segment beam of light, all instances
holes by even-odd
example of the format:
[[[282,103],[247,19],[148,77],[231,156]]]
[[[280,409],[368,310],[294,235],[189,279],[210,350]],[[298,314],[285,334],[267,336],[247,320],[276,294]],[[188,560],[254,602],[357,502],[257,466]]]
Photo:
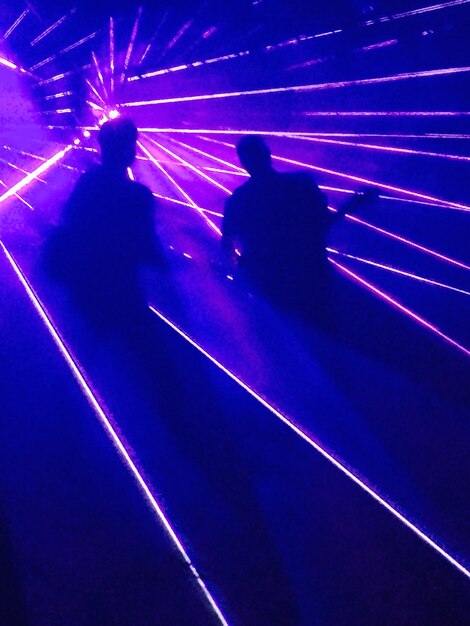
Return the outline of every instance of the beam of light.
[[[41,116],[42,115],[49,115],[62,114],[66,114],[73,113],[73,110],[69,108],[65,108],[61,109],[56,109],[54,110],[40,111]]]
[[[114,91],[115,69],[115,40],[114,25],[114,21],[112,16],[110,16],[109,27],[109,52],[110,74],[110,92],[113,93]]]
[[[118,432],[105,412],[99,398],[88,381],[81,365],[66,344],[55,327],[48,312],[29,283],[17,262],[1,240],[0,245],[10,265],[24,289],[30,301],[62,356],[88,402],[112,443],[116,448],[124,464],[137,483],[148,503],[155,514],[184,561],[218,620],[224,626],[229,625],[217,603],[192,561],[182,541],[176,533],[173,527],[156,498],[126,446],[126,442],[119,436]]]
[[[104,106],[106,106],[106,102],[105,101],[101,95],[89,79],[85,79],[86,84],[88,85],[96,97],[101,101]]]
[[[169,14],[169,11],[166,11],[162,17],[154,33],[144,51],[143,54],[138,63],[140,66],[148,55],[161,29]],[[132,80],[133,76],[129,79]]]
[[[439,252],[433,249],[420,244],[414,241],[375,225],[365,220],[354,215],[346,214],[345,218],[387,237],[395,240],[438,259],[466,270],[470,271],[470,266],[460,261]]]
[[[71,91],[65,91],[61,92],[45,96],[44,95],[44,100],[48,100],[57,99],[73,95],[73,92]]]
[[[77,48],[95,37],[99,33],[96,31],[84,37],[70,45],[64,48],[54,55],[50,56],[43,60],[30,67],[30,71],[34,71],[55,60],[61,56]]]
[[[187,96],[179,96],[175,97],[122,103],[121,106],[128,107],[137,107],[176,103],[211,100],[245,96],[266,95],[285,93],[300,93],[318,90],[334,89],[355,86],[360,86],[400,81],[404,80],[440,76],[451,75],[470,72],[470,66],[463,66],[461,67],[456,67],[401,73],[393,75],[371,78],[342,81],[280,87],[267,88],[241,91],[225,92]]]
[[[436,158],[443,158],[449,160],[470,162],[470,157],[468,156],[426,151],[378,144],[369,144],[358,142],[353,142],[316,137],[294,136],[291,138],[312,142],[343,146],[354,147],[373,150],[395,153],[420,156],[424,156]]]
[[[21,196],[20,195],[15,193],[15,197],[18,199],[28,207],[31,211],[35,211],[35,208]],[[1,185],[6,188],[8,188],[8,186],[4,181],[0,179],[0,185]]]
[[[300,167],[343,178],[359,183],[377,187],[423,200],[434,202],[444,205],[448,208],[454,208],[466,211],[470,211],[470,206],[443,199],[404,188],[373,180],[318,166],[292,159],[275,155],[272,155],[272,159]],[[207,141],[228,147],[233,149],[235,145],[209,138],[203,138]]]
[[[197,204],[187,193],[174,179],[158,161],[153,156],[145,147],[141,142],[137,142],[140,148],[150,160],[165,176],[173,185],[186,200],[190,204],[193,209],[197,211],[213,231],[214,231],[221,236],[221,230],[206,216],[204,212]]]
[[[134,181],[135,181],[135,176],[131,167],[128,167],[127,170],[128,175],[131,180]]]
[[[466,111],[304,111],[302,115],[316,117],[466,117],[470,116],[470,112]]]
[[[191,169],[194,173],[225,193],[229,195],[233,192],[197,167],[192,164],[183,158],[161,144],[152,138],[148,138],[153,144],[183,165],[188,168]]]
[[[29,175],[31,173],[19,166],[2,158],[0,158],[0,162],[16,170],[21,172],[21,173]],[[38,177],[37,180],[40,182],[45,184],[46,181],[45,181],[41,178]]]
[[[376,24],[414,16],[435,11],[468,4],[470,0],[451,0],[449,1],[427,6],[391,15],[369,20],[363,23],[366,26],[374,25]]]
[[[128,47],[126,53],[124,63],[123,70],[121,74],[121,82],[124,82],[129,66],[133,50],[139,27],[139,25],[143,9],[141,5],[138,9],[137,16],[132,30],[130,39]]]
[[[233,171],[224,173],[228,173],[237,175],[248,176],[247,172],[241,168],[225,160],[215,156],[207,152],[190,145],[184,142],[170,138],[172,142],[174,142],[197,154],[214,161],[225,166],[230,167]]]
[[[86,102],[90,107],[92,109],[96,111],[102,112],[104,109],[103,107],[92,101],[87,100]]]
[[[41,86],[49,84],[68,77],[72,75],[77,74],[82,71],[87,70],[91,67],[91,64],[87,64],[79,68],[73,69],[68,71],[54,76],[46,79],[41,80],[37,83]]]
[[[105,97],[108,97],[107,90],[105,84],[104,79],[98,60],[94,51],[92,51],[92,57],[95,67],[98,78],[101,85],[102,86]],[[103,98],[100,95],[100,99],[104,102]]]
[[[379,49],[390,46],[390,45],[394,45],[398,43],[398,39],[392,39],[388,40],[373,44],[360,48],[361,51],[369,51]]]
[[[444,333],[437,327],[407,307],[402,304],[397,300],[377,287],[377,286],[363,278],[340,263],[329,257],[329,261],[342,272],[352,279],[401,312],[451,345],[456,348],[468,357],[470,357],[470,350],[449,336]]]
[[[195,208],[194,205],[187,202],[166,196],[163,195],[155,192],[153,192],[153,196],[160,199],[164,200],[181,205],[189,207],[193,209]],[[205,209],[198,207],[201,211],[205,211]]]
[[[14,31],[22,22],[29,13],[30,9],[28,8],[22,12],[19,16],[7,30],[4,34],[3,37],[4,40],[8,39]]]
[[[330,132],[290,131],[251,130],[235,129],[196,129],[159,127],[141,127],[138,131],[149,133],[201,134],[238,135],[253,134],[278,137],[296,138],[305,137],[342,137],[346,138],[350,137],[385,138],[442,139],[470,139],[470,134],[440,133],[411,134],[401,133],[354,133]]]
[[[37,37],[31,41],[30,45],[33,46],[37,45],[37,44],[51,33],[58,27],[61,25],[78,10],[74,7],[71,11],[59,19],[41,33]]]
[[[368,259],[333,249],[328,247],[326,252],[350,259],[402,276],[412,279],[419,282],[442,288],[459,293],[463,295],[470,296],[470,291],[459,288],[418,275],[400,269],[395,267],[377,262],[371,259]]]
[[[49,170],[53,165],[57,163],[72,149],[72,145],[69,145],[45,161],[37,168],[30,173],[17,183],[10,188],[0,196],[0,204],[34,181],[38,179],[39,176]]]
[[[31,75],[28,71],[19,66],[12,62],[7,59],[0,57],[0,65],[2,65],[10,69],[12,69],[19,72]]]
[[[323,447],[306,431],[290,417],[281,412],[246,383],[209,353],[180,328],[153,306],[149,306],[151,311],[208,359],[212,363],[292,431],[351,481],[436,552],[461,573],[470,579],[470,571],[463,565],[414,524],[396,508],[370,487],[361,479]]]

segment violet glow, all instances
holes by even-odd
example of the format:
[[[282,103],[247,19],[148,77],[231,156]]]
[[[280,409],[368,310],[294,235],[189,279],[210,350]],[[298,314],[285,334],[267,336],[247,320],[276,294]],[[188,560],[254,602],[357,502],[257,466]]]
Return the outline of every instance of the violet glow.
[[[1,240],[0,245],[9,263],[24,289],[29,299],[52,339],[57,347],[87,400],[119,454],[125,465],[137,483],[151,508],[154,512],[174,545],[188,567],[218,620],[224,626],[229,625],[217,603],[198,572],[181,540],[177,535],[170,522],[149,486],[145,480],[141,471],[127,449],[126,444],[121,438],[103,408],[97,394],[87,380],[82,367],[64,341],[55,327],[49,314],[33,289],[16,261]]]
[[[470,571],[440,546],[424,532],[415,525],[394,506],[388,502],[324,448],[305,430],[290,417],[281,412],[240,378],[221,363],[174,323],[153,306],[149,306],[151,311],[208,359],[212,363],[268,410],[279,420],[318,453],[386,510],[460,572],[470,579]]]
[[[126,53],[123,69],[121,76],[121,82],[125,80],[126,74],[128,69],[132,54],[133,50],[139,27],[140,20],[142,13],[143,8],[139,6],[136,19],[133,27],[129,44]]]

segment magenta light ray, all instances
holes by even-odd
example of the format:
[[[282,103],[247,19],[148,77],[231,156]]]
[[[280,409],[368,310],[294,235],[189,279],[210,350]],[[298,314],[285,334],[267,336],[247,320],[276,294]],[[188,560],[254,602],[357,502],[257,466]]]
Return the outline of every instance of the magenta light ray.
[[[152,138],[147,138],[160,149],[179,162],[193,171],[194,173],[202,178],[225,193],[229,195],[233,192],[214,179],[203,171],[169,149],[165,147],[161,144]]]
[[[31,173],[29,172],[23,168],[13,163],[8,161],[5,159],[1,158],[0,161],[1,162],[6,165],[24,174],[30,175],[29,174]],[[42,183],[45,183],[44,179],[37,177],[37,180]]]
[[[28,74],[29,76],[33,76],[32,74],[23,68],[19,66],[5,58],[1,57],[0,58],[0,65],[2,65],[10,69],[20,72],[24,74]]]
[[[354,142],[316,137],[297,136],[293,135],[292,138],[307,141],[319,143],[360,148],[387,152],[411,155],[432,157],[458,161],[470,162],[470,157],[461,155],[432,152],[398,147],[375,144],[369,144],[358,142]]]
[[[470,116],[470,112],[466,111],[304,111],[302,115],[316,117],[466,117]]]
[[[176,533],[158,501],[131,456],[125,445],[106,414],[95,392],[87,381],[80,364],[67,346],[52,322],[49,314],[33,289],[16,261],[4,244],[0,241],[1,246],[9,263],[24,289],[29,299],[48,332],[61,354],[87,400],[108,436],[116,448],[123,462],[136,481],[152,510],[153,510],[170,539],[185,562],[220,623],[224,626],[229,625],[217,603],[198,572],[181,540]]]
[[[92,51],[92,57],[97,75],[100,83],[103,89],[103,91],[106,97],[108,97],[107,91],[102,72],[96,55],[94,51]],[[104,102],[103,97],[99,96],[102,101]]]
[[[114,91],[114,85],[115,63],[115,44],[114,25],[114,21],[112,16],[110,16],[109,27],[109,52],[110,74],[110,90],[112,94]]]
[[[75,13],[77,9],[73,8],[70,12],[59,19],[42,32],[36,38],[31,41],[30,45],[33,46],[37,45],[38,43],[54,31],[58,27],[62,24],[71,16]]]
[[[162,171],[165,175],[179,191],[192,207],[192,208],[198,212],[211,229],[215,232],[220,236],[222,235],[221,230],[207,217],[205,213],[197,204],[184,190],[174,179],[140,142],[138,142],[138,145],[160,171]]]
[[[169,14],[169,11],[166,11],[163,15],[154,33],[145,49],[143,54],[138,63],[140,66],[148,55],[158,35]],[[130,81],[135,77],[130,77]]]
[[[410,10],[392,15],[369,20],[363,24],[367,26],[400,19],[440,10],[446,9],[467,4],[470,0],[451,0],[447,2],[443,2],[415,9]]]
[[[35,211],[35,208],[21,196],[20,195],[15,193],[15,197],[18,199],[30,209],[31,211]],[[4,181],[0,179],[0,183],[3,187],[8,188],[8,186]]]
[[[122,103],[121,106],[126,107],[136,107],[175,103],[189,102],[229,98],[242,96],[265,95],[285,93],[296,93],[309,92],[317,90],[333,89],[346,87],[367,85],[400,81],[404,80],[458,74],[470,72],[470,66],[464,66],[460,67],[442,68],[437,69],[402,73],[395,75],[353,80],[321,83],[283,87],[268,88],[253,90],[214,93],[189,96],[182,96],[142,101],[138,101]]]
[[[22,12],[19,16],[7,30],[3,35],[3,39],[8,39],[14,31],[22,22],[29,13],[30,9],[28,8]]]
[[[30,173],[21,180],[6,191],[0,196],[0,204],[27,186],[48,170],[55,164],[61,160],[72,148],[72,144],[68,146],[45,161],[37,168]]]
[[[402,270],[398,268],[361,257],[347,253],[331,248],[327,248],[327,252],[350,259],[402,276],[427,284],[459,293],[463,295],[470,296],[470,292],[453,286]]]
[[[144,153],[148,157],[149,161],[155,165],[164,175],[193,208],[197,208],[197,204],[195,202],[174,179],[166,170],[161,164],[147,149],[139,140],[137,143],[139,147]]]
[[[96,88],[89,79],[85,79],[86,84],[88,85],[96,97],[102,102],[103,106],[106,106],[106,102]]]
[[[132,30],[131,35],[124,62],[123,70],[121,76],[121,82],[125,81],[126,74],[128,69],[132,54],[134,46],[138,31],[143,8],[141,5],[138,9],[137,16]]]
[[[414,191],[404,188],[373,180],[318,166],[292,159],[275,155],[271,155],[273,159],[300,167],[351,180],[360,183],[377,187],[423,200],[433,201],[450,208],[455,208],[467,211],[470,211],[470,206],[446,200],[430,195]],[[209,138],[205,138],[206,141],[219,144],[233,149],[234,145],[222,141]]]
[[[170,138],[172,142],[174,142],[188,149],[189,150],[223,165],[229,167],[234,171],[230,172],[225,171],[224,173],[236,174],[237,175],[248,176],[247,172],[240,167],[233,164],[223,159],[217,157],[212,154],[197,148],[181,141]]]
[[[153,306],[149,306],[151,311],[201,353],[220,370],[224,373],[269,411],[280,421],[362,490],[435,551],[462,574],[470,579],[470,571],[401,513],[357,476],[323,447],[307,432],[290,417],[282,413],[240,378],[216,359],[174,323]]]
[[[429,330],[454,347],[463,353],[470,358],[470,350],[449,336],[444,333],[437,327],[407,307],[402,304],[397,300],[357,274],[340,263],[329,257],[330,262],[348,276],[391,305],[424,327]]]

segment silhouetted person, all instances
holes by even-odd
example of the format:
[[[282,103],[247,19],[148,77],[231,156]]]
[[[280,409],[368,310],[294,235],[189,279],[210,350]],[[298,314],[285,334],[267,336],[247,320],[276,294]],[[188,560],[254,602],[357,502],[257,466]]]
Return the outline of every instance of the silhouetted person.
[[[250,179],[235,190],[226,203],[223,225],[223,238],[226,248],[240,253],[239,266],[253,285],[278,304],[300,304],[303,299],[312,299],[322,288],[329,272],[326,251],[326,236],[334,217],[328,211],[326,198],[310,175],[305,173],[279,173],[273,168],[270,150],[262,138],[258,136],[244,136],[238,144],[237,149],[240,162],[250,175]]]
[[[154,227],[154,199],[149,189],[129,178],[127,168],[133,164],[136,154],[137,129],[130,120],[119,118],[103,125],[98,133],[103,162],[81,176],[64,209],[61,224],[57,233],[53,263],[57,266],[54,270],[68,289],[73,302],[95,330],[99,331],[128,324],[137,324],[147,307],[141,286],[139,274],[142,267],[158,259],[159,250]]]

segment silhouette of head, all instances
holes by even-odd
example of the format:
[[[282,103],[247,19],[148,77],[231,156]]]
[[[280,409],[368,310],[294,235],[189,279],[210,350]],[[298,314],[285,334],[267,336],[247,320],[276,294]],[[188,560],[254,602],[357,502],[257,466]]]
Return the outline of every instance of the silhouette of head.
[[[250,175],[252,177],[262,177],[272,171],[272,166],[271,153],[269,148],[262,137],[255,135],[246,135],[237,143],[237,151],[239,159],[242,165]]]
[[[107,121],[100,129],[98,138],[101,149],[103,164],[118,171],[124,171],[134,162],[136,154],[137,128],[131,120],[124,118],[118,118],[116,119]]]

